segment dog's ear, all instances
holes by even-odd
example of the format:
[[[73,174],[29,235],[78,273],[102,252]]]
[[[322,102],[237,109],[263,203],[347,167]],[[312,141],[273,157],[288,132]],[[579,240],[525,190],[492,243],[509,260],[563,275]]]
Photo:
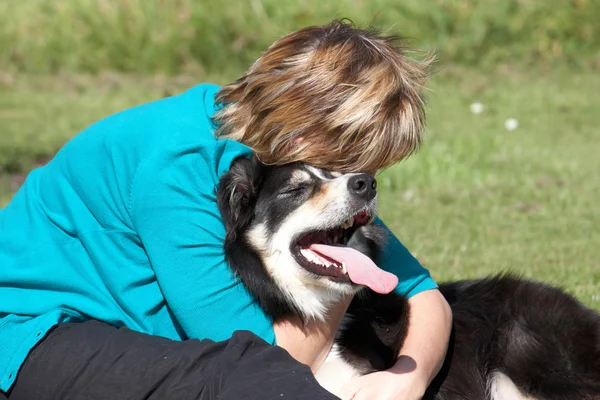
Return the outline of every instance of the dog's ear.
[[[254,155],[250,158],[241,157],[233,161],[232,165],[229,171],[221,177],[217,194],[217,201],[226,229],[226,242],[230,243],[236,239],[236,235],[246,229],[252,220],[254,213],[254,206],[261,181],[263,165]]]

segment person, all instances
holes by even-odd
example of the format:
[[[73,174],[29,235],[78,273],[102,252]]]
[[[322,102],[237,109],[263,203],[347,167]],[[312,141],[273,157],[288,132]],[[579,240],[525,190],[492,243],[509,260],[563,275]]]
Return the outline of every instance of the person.
[[[270,321],[231,271],[223,255],[224,228],[214,195],[221,175],[227,172],[234,158],[254,154],[264,163],[277,165],[297,161],[340,172],[377,172],[407,157],[419,147],[425,121],[423,87],[428,76],[428,59],[419,62],[407,57],[407,48],[395,37],[357,28],[347,21],[335,21],[330,24],[305,28],[279,39],[260,56],[243,77],[224,87],[202,83],[183,93],[119,112],[91,125],[68,142],[48,164],[33,171],[9,204],[0,213],[0,398],[17,399],[121,398],[134,399],[251,398],[331,398],[311,376],[328,353],[344,309],[331,310],[332,318],[326,322]],[[408,336],[394,368],[357,378],[346,388],[345,398],[419,399],[442,364],[451,330],[451,312],[431,276],[393,235],[380,266],[400,277],[396,291],[409,297],[411,312]]]

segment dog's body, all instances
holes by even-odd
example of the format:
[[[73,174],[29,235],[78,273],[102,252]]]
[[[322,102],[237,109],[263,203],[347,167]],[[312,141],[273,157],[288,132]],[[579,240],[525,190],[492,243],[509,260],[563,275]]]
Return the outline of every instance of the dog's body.
[[[276,167],[265,167],[255,160],[239,159],[221,180],[218,197],[227,232],[225,250],[229,263],[268,315],[275,320],[288,316],[324,319],[327,310],[346,294],[356,294],[342,323],[332,351],[316,375],[321,384],[336,395],[348,380],[356,376],[392,367],[407,332],[409,309],[407,299],[390,291],[395,280],[359,253],[375,258],[385,239],[372,220],[376,212],[375,179],[367,174],[338,175],[299,164]],[[498,276],[488,279],[456,282],[439,286],[452,308],[454,324],[450,345],[444,366],[427,391],[425,399],[574,399],[600,399],[600,316],[558,289],[510,276]]]

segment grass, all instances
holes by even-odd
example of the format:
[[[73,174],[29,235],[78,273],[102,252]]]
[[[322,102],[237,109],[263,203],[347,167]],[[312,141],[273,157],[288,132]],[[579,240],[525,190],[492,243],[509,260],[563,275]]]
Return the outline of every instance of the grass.
[[[566,68],[544,74],[506,70],[490,75],[466,68],[449,68],[440,73],[431,86],[427,140],[422,151],[410,159],[382,173],[379,178],[381,213],[384,219],[438,280],[476,277],[507,270],[562,286],[592,307],[600,310],[600,214],[598,207],[600,196],[600,142],[597,129],[600,124],[597,95],[600,88],[600,76],[594,71],[575,73]],[[28,169],[50,156],[66,140],[86,125],[108,114],[139,103],[175,93],[197,81],[189,77],[167,78],[104,74],[97,77],[64,74],[50,77],[34,77],[16,74],[0,85],[0,203],[6,203]],[[511,132],[504,128],[504,121],[510,117],[518,119],[519,127]],[[472,102],[481,102],[485,108],[482,114],[472,114],[469,107]],[[202,79],[224,83],[229,76],[215,75]]]
[[[596,0],[550,0],[540,1],[518,0],[292,0],[229,0],[226,6],[218,0],[112,0],[92,1],[70,0],[24,0],[0,2],[0,70],[40,73],[51,73],[64,70],[96,73],[107,69],[129,72],[180,74],[191,69],[212,73],[224,70],[238,71],[251,63],[275,38],[304,26],[325,23],[334,18],[349,17],[362,27],[371,24],[409,38],[415,38],[414,44],[425,48],[436,47],[443,61],[471,65],[494,64],[517,59],[521,62],[535,62],[541,65],[558,61],[577,63],[597,60],[600,55],[600,8]]]
[[[386,189],[381,202],[382,214],[410,249],[431,269],[438,280],[480,276],[498,271],[509,270],[565,287],[593,307],[600,309],[600,250],[596,245],[600,240],[598,200],[600,196],[600,145],[597,128],[600,119],[593,93],[600,89],[600,78],[594,73],[575,75],[563,71],[551,75],[515,74],[508,76],[484,76],[462,72],[458,78],[438,83],[432,96],[429,138],[423,151],[415,157],[385,173],[380,180]],[[468,104],[479,100],[486,106],[483,114],[473,115]],[[520,125],[518,129],[507,132],[503,122],[510,117],[518,118]]]

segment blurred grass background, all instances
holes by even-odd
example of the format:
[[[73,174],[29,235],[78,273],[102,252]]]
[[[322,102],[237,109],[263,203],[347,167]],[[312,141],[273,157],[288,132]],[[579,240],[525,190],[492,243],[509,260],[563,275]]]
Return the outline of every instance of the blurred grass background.
[[[139,73],[157,73],[178,74],[195,67],[207,71],[225,71],[236,75],[243,71],[276,37],[307,25],[325,23],[334,18],[348,17],[361,26],[372,24],[387,30],[397,31],[421,46],[438,48],[441,59],[448,62],[477,66],[517,60],[521,63],[549,63],[560,60],[578,64],[586,61],[585,55],[597,56],[600,43],[600,8],[597,0],[483,0],[369,0],[324,1],[320,0],[230,0],[225,3],[219,0],[25,0],[3,2],[0,6],[0,65],[27,72],[45,73],[65,70],[96,73],[107,69]]]
[[[415,47],[436,51],[439,59],[429,95],[429,120],[426,142],[420,153],[381,174],[381,213],[390,226],[439,280],[480,276],[507,269],[563,286],[593,307],[600,309],[600,155],[600,95],[600,0],[453,0],[337,0],[333,1],[217,0],[23,0],[0,2],[0,206],[8,202],[31,168],[44,163],[74,134],[97,119],[131,106],[179,92],[199,82],[226,83],[238,77],[263,50],[278,37],[295,29],[347,16],[360,26],[373,25],[391,33],[399,33]],[[509,117],[520,122],[516,130],[507,130],[504,125]],[[484,112],[474,114],[469,106],[479,101]]]

